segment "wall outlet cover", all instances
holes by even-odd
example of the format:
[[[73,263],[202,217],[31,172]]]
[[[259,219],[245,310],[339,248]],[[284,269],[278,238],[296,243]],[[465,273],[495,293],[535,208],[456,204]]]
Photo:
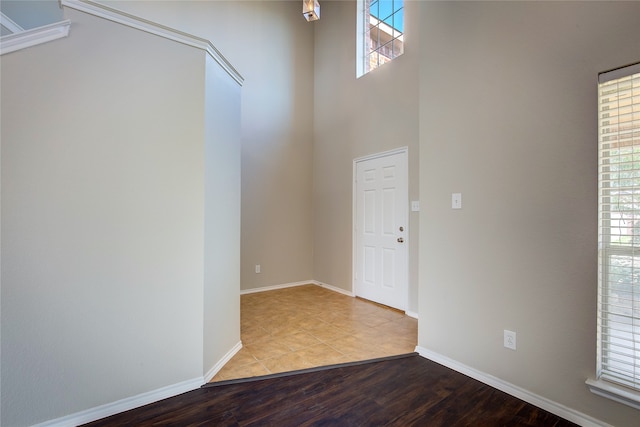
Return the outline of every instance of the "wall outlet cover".
[[[505,347],[512,350],[516,350],[516,332],[507,330],[504,330],[504,347]]]

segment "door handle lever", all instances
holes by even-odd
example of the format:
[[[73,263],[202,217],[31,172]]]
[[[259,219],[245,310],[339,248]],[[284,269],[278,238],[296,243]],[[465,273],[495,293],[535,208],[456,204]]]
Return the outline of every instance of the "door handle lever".
[[[405,240],[401,237],[399,237],[398,239],[397,237],[397,242],[399,243],[403,243],[404,241]]]

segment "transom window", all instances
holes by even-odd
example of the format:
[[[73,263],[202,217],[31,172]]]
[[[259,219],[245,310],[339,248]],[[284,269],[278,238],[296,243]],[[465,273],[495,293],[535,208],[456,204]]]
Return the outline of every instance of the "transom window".
[[[358,0],[358,23],[357,27],[358,35],[358,45],[357,78],[396,58],[404,52],[404,0]]]

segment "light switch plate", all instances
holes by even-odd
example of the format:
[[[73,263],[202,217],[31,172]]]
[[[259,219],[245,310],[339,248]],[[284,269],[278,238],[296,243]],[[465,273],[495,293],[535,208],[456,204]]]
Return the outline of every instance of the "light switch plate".
[[[461,193],[452,193],[452,197],[451,201],[452,205],[452,209],[461,209],[462,207],[462,197]]]
[[[412,201],[411,204],[411,210],[412,212],[416,212],[420,211],[420,202],[418,201]]]

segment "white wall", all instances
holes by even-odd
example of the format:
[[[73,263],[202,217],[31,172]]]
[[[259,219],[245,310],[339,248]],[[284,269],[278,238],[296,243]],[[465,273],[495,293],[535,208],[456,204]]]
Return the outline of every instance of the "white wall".
[[[638,425],[639,412],[589,393],[583,381],[594,374],[596,362],[597,162],[597,73],[640,60],[639,2],[421,2],[420,123],[420,197],[424,208],[420,216],[420,304],[419,345],[580,412],[618,426]],[[517,331],[517,352],[503,348],[503,328]],[[451,192],[462,192],[463,209],[455,211],[450,209]]]
[[[225,100],[238,94],[226,84],[216,88],[205,52],[71,10],[67,11],[73,26],[70,37],[5,55],[1,60],[2,157],[1,268],[2,426],[23,426],[60,417],[168,386],[199,381],[215,359],[239,341],[239,329],[227,327],[239,323],[238,186],[238,131],[214,132],[212,127],[226,119],[229,125],[238,122],[238,99],[222,115],[218,101],[208,90],[220,90]],[[234,238],[224,256],[224,270],[219,270],[221,249],[205,238],[206,223],[231,217],[225,237]],[[205,181],[205,165],[217,166],[217,155],[229,155],[229,163],[206,177],[215,178],[222,174],[231,181],[219,199],[204,192],[219,190]],[[224,307],[205,325],[203,309]],[[204,210],[213,200],[226,203]],[[204,332],[214,344],[203,345]],[[219,114],[208,126],[208,115]],[[227,279],[218,289],[215,281]],[[214,263],[204,267],[205,258]]]
[[[314,217],[314,279],[348,290],[352,289],[352,212],[353,160],[359,157],[405,146],[409,147],[409,200],[418,200],[418,91],[419,27],[416,2],[406,2],[405,53],[393,61],[356,80],[356,2],[323,1],[321,5],[321,19],[315,23],[315,66],[313,175]],[[417,312],[417,290],[418,214],[409,211],[409,310]]]
[[[301,12],[301,3],[296,1],[99,1],[105,4],[165,25],[211,40],[244,77],[241,105],[242,169],[242,260],[241,289],[250,289],[313,279],[312,190],[313,88],[313,23],[306,22]],[[255,274],[255,264],[260,264],[262,273]]]

